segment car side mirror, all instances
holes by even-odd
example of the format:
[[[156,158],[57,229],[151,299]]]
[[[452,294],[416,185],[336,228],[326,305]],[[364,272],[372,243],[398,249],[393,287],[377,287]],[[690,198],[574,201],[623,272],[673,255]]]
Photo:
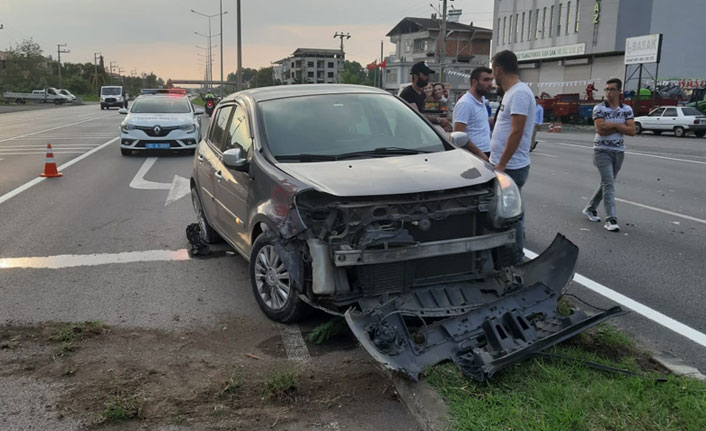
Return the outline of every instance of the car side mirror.
[[[205,113],[205,111],[201,108],[196,108],[194,112],[195,115],[201,115]]]
[[[242,148],[233,148],[225,151],[222,155],[221,159],[223,163],[226,167],[231,168],[237,171],[246,172],[249,167],[249,163],[245,156],[244,152]]]
[[[118,113],[121,114],[125,115],[128,114],[128,110],[126,108],[123,108],[119,109]]]
[[[450,134],[452,141],[454,145],[461,148],[465,147],[469,140],[469,138],[466,132],[458,131],[457,131]]]

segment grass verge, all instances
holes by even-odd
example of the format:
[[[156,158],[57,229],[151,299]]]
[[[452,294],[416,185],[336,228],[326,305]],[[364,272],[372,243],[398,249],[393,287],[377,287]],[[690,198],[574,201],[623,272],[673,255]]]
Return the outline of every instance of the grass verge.
[[[278,371],[271,375],[265,380],[263,385],[264,387],[263,394],[265,399],[269,400],[290,401],[294,401],[300,385],[298,373],[291,371]]]
[[[609,373],[590,368],[578,361],[555,361],[537,357],[526,360],[500,372],[486,383],[478,383],[463,376],[455,364],[442,364],[431,368],[426,374],[428,382],[439,392],[449,405],[454,430],[570,430],[574,431],[613,430],[706,430],[706,386],[703,382],[662,374],[644,352],[640,352],[626,336],[609,325],[604,324],[583,333],[571,340],[546,351],[554,354],[598,363],[639,373],[642,377]]]

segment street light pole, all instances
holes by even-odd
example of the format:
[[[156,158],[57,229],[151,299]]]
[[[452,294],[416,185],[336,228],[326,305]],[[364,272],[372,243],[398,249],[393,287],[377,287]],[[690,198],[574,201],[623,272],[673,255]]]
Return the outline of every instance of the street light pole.
[[[439,76],[441,83],[445,82],[445,75],[444,77],[445,69],[446,43],[447,36],[446,32],[447,24],[447,0],[443,0],[442,19],[441,33],[442,33],[441,41],[440,54],[440,76]]]
[[[240,0],[237,0],[237,73],[237,90],[242,90],[242,56],[241,23],[241,4]]]
[[[96,89],[97,95],[99,92],[98,69],[97,67],[98,65],[98,56],[103,55],[101,54],[103,53],[99,52],[98,53],[94,53],[94,72]]]
[[[227,11],[214,14],[210,15],[199,12],[193,9],[189,10],[196,14],[208,18],[209,30],[209,76],[206,81],[209,81],[209,85],[211,85],[213,80],[212,75],[212,62],[211,39],[212,36],[211,31],[211,18],[221,15],[221,19],[221,36],[222,34],[222,15],[227,14]],[[221,76],[222,74],[223,65],[222,44],[222,37],[221,38]],[[222,11],[222,4],[221,9]],[[222,75],[221,80],[222,82]]]
[[[220,0],[220,8],[219,12],[220,24],[220,81],[223,82],[223,13],[222,0]],[[223,88],[221,88],[221,93],[223,93]]]

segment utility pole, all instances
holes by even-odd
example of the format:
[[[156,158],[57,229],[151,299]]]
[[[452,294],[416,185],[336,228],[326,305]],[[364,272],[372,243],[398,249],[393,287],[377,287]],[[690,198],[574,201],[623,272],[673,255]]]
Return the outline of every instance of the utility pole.
[[[333,38],[340,38],[340,53],[339,64],[338,83],[340,83],[342,79],[343,66],[345,57],[344,52],[344,44],[343,39],[350,39],[350,34],[341,32],[340,33],[336,32]]]
[[[446,46],[446,42],[447,34],[446,36],[447,20],[447,0],[443,0],[442,16],[441,35],[440,60],[440,82],[445,83],[445,74]]]
[[[241,20],[241,4],[240,0],[237,0],[237,73],[237,91],[242,90],[243,85],[242,80],[242,57]]]
[[[220,81],[223,82],[223,25],[223,9],[222,0],[220,0],[220,8],[219,12],[220,22]],[[225,91],[221,83],[221,95],[223,96]]]
[[[113,84],[113,68],[118,66],[117,65],[117,64],[114,65],[115,62],[111,61],[112,62],[109,62],[110,79],[110,83]]]
[[[98,69],[98,57],[103,54],[100,52],[96,52],[98,53],[94,53],[94,69],[95,83],[97,95],[99,92]]]
[[[57,44],[58,64],[58,76],[59,88],[63,87],[62,83],[61,70],[61,53],[70,53],[70,50],[66,49],[66,50],[61,48],[67,46],[66,42],[63,44]]]
[[[119,75],[121,79],[121,83],[124,83],[124,76],[123,78],[122,74],[125,70],[125,69],[121,67],[117,67],[118,75]]]

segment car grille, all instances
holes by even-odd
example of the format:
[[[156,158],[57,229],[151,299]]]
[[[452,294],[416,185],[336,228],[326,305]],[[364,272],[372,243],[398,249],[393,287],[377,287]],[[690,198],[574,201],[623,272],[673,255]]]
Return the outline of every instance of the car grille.
[[[148,136],[153,137],[162,137],[166,136],[173,130],[178,129],[178,127],[173,127],[151,126],[137,126],[136,129],[144,131]],[[155,132],[155,127],[159,127],[159,132]]]
[[[138,141],[135,146],[135,148],[145,148],[147,143],[157,143],[162,144],[169,143],[170,148],[182,148],[183,146],[179,144],[179,141],[175,140],[161,140],[159,141]],[[192,139],[188,139],[181,141],[186,145],[195,145],[196,141]]]
[[[106,97],[105,102],[109,103],[113,103],[117,100],[114,98],[107,98]]]

